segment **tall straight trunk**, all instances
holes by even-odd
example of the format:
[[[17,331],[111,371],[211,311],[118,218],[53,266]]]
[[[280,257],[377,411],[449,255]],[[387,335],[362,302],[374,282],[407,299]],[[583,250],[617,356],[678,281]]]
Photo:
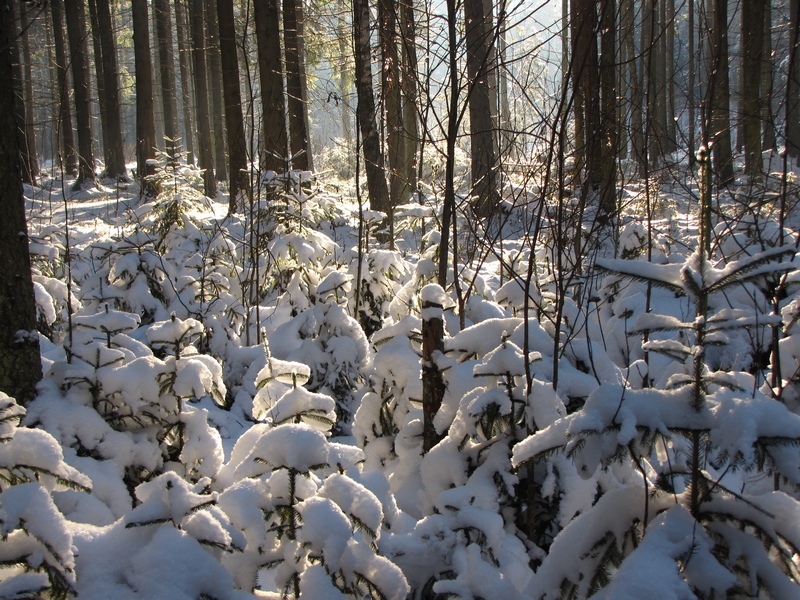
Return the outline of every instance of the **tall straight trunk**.
[[[732,182],[734,178],[731,139],[730,116],[730,87],[728,63],[729,57],[727,27],[728,23],[727,14],[727,0],[714,0],[713,37],[711,60],[710,91],[709,95],[711,115],[711,128],[710,137],[714,142],[713,158],[714,162],[714,170],[718,178],[720,185],[726,185]]]
[[[573,4],[573,61],[572,65],[574,86],[576,122],[580,118],[583,134],[582,156],[585,170],[584,184],[596,189],[602,180],[601,166],[602,162],[601,154],[602,148],[600,141],[600,102],[599,69],[597,45],[598,23],[595,3],[591,0],[575,0]]]
[[[108,102],[106,96],[106,90],[103,69],[103,49],[100,40],[100,26],[97,19],[97,15],[96,0],[87,0],[87,6],[89,13],[89,19],[93,53],[93,61],[94,67],[97,97],[97,107],[99,111],[100,144],[96,152],[102,153],[104,162],[108,162],[107,152],[109,147],[108,139],[107,114],[107,108]],[[106,176],[105,167],[101,173],[102,178]]]
[[[60,149],[64,172],[71,176],[76,176],[78,172],[78,164],[77,151],[75,147],[71,105],[69,95],[67,63],[64,33],[64,14],[62,0],[51,0],[50,4],[53,27],[53,37],[55,50],[56,74],[56,96],[58,104]]]
[[[339,80],[342,126],[342,137],[347,155],[345,176],[348,178],[352,176],[352,156],[353,140],[351,108],[349,97],[351,86],[351,75],[349,75],[348,65],[352,56],[352,51],[348,42],[350,37],[344,17],[340,15],[339,22],[338,40],[340,61],[339,70]]]
[[[207,69],[205,49],[206,42],[205,37],[204,14],[203,0],[189,0],[189,18],[192,42],[193,71],[195,88],[198,151],[198,166],[203,170],[204,192],[207,197],[214,198],[217,192],[212,147],[209,108],[209,100],[207,80]]]
[[[675,0],[666,0],[665,7],[665,19],[666,23],[665,42],[666,93],[666,143],[668,152],[673,154],[677,149],[676,106],[676,100],[675,96],[676,82],[675,56],[676,14]]]
[[[688,0],[688,73],[687,92],[688,114],[688,156],[690,165],[694,165],[696,144],[695,135],[696,107],[696,94],[695,85],[697,73],[696,68],[697,63],[695,57],[697,53],[695,23],[696,19],[695,12],[695,0]]]
[[[376,113],[371,65],[370,24],[369,20],[370,12],[368,0],[353,0],[353,15],[355,66],[355,76],[358,100],[356,114],[361,135],[370,204],[370,209],[388,213],[390,209],[389,191],[384,174],[384,159],[380,144],[380,138],[376,123]]]
[[[12,75],[10,81],[14,96],[14,115],[17,125],[17,134],[18,140],[16,146],[19,150],[19,154],[22,182],[30,184],[36,184],[36,174],[34,164],[30,152],[31,148],[27,138],[26,113],[23,71],[19,46],[20,36],[20,22],[15,9],[20,8],[12,2],[8,4],[9,17],[8,22],[11,28],[9,38],[13,40],[9,53],[12,63]]]
[[[286,109],[281,58],[279,13],[277,0],[254,0],[254,13],[261,92],[263,111],[262,124],[263,128],[261,144],[263,151],[262,168],[281,173],[288,171],[289,148],[286,127]]]
[[[127,173],[125,163],[120,102],[118,65],[114,35],[114,26],[111,13],[110,0],[90,0],[90,7],[94,4],[93,26],[96,21],[98,43],[94,46],[100,49],[100,55],[95,57],[96,62],[102,63],[102,68],[97,68],[98,90],[101,100],[105,105],[101,111],[105,163],[104,176],[120,180],[127,180]],[[103,92],[100,95],[101,79]]]
[[[227,181],[227,173],[225,139],[225,126],[223,92],[222,71],[219,42],[219,30],[217,20],[217,0],[205,0],[204,6],[205,12],[207,61],[210,75],[208,79],[211,114],[211,123],[213,134],[214,160],[217,181]]]
[[[147,0],[132,0],[131,4],[133,28],[133,40],[135,59],[136,83],[136,139],[137,175],[141,183],[141,190],[146,189],[145,178],[148,174],[147,161],[155,158],[156,141],[153,94],[153,84]]]
[[[66,23],[70,49],[78,144],[79,166],[75,187],[80,188],[86,183],[95,181],[92,125],[91,124],[91,101],[89,83],[89,70],[86,46],[87,32],[86,28],[85,5],[83,0],[66,0],[65,5]]]
[[[181,97],[183,117],[184,143],[187,154],[187,161],[190,165],[195,163],[195,146],[194,111],[192,103],[193,78],[191,52],[188,38],[186,12],[183,0],[175,0],[175,13],[176,31],[179,54],[179,68],[181,84]]]
[[[776,146],[776,133],[772,102],[774,89],[774,63],[772,35],[772,8],[770,2],[765,2],[763,35],[762,65],[762,80],[761,85],[763,101],[762,109],[763,131],[762,151],[773,150]]]
[[[760,178],[763,170],[761,125],[763,97],[761,87],[763,62],[765,13],[767,0],[749,0],[741,5],[742,13],[741,75],[743,83],[743,126],[744,132],[745,172],[752,178]]]
[[[415,14],[413,0],[400,0],[400,26],[402,45],[402,63],[403,127],[402,131],[404,155],[400,165],[401,176],[406,184],[407,189],[405,196],[416,192],[418,186],[417,175],[417,156],[419,149],[418,96],[418,64],[416,50],[416,35]]]
[[[16,45],[14,15],[12,11],[2,10],[0,14],[0,81],[5,82],[0,88],[0,202],[3,218],[0,222],[0,281],[0,390],[13,397],[22,405],[36,396],[36,384],[43,377],[36,324],[36,309],[31,269],[24,201],[19,163],[20,148],[13,87],[7,84],[12,80],[12,50]]]
[[[619,124],[617,120],[618,95],[617,88],[617,70],[618,58],[616,54],[616,0],[602,0],[600,8],[600,41],[601,45],[600,68],[600,86],[602,109],[602,133],[601,164],[600,211],[610,218],[616,213],[616,165],[618,157],[618,140]]]
[[[642,88],[642,81],[639,75],[639,64],[643,61],[637,57],[635,38],[635,19],[634,0],[622,0],[621,12],[622,28],[624,37],[623,42],[627,59],[626,63],[628,79],[628,88],[630,96],[630,121],[631,151],[640,173],[645,171],[646,150],[645,145],[643,109],[644,94]]]
[[[475,200],[474,209],[481,218],[488,218],[494,213],[499,201],[497,178],[496,128],[492,110],[492,90],[490,74],[493,69],[494,55],[492,15],[483,0],[464,0],[465,35],[467,58],[467,73],[469,84],[468,104],[470,121],[470,131],[472,194]]]
[[[169,0],[153,0],[153,7],[155,19],[159,69],[161,84],[161,93],[163,109],[165,145],[167,155],[176,161],[180,146],[177,141],[178,135],[176,85],[174,62],[173,38],[171,20],[171,13]]]
[[[788,75],[787,83],[786,130],[786,139],[787,151],[800,165],[800,39],[798,23],[800,19],[800,0],[790,0],[790,42],[789,55],[794,60],[789,60],[790,71]]]
[[[310,133],[308,113],[307,83],[305,66],[304,21],[303,4],[302,0],[283,0],[284,45],[286,64],[287,98],[290,146],[293,168],[301,170],[312,170],[313,164],[310,143]]]
[[[29,12],[32,5],[27,3],[22,3],[20,14],[22,59],[23,91],[25,123],[24,127],[27,158],[31,179],[35,180],[39,175],[40,171],[37,151],[34,106],[33,82],[31,56],[28,31],[32,23]]]
[[[228,147],[230,176],[229,197],[229,212],[233,213],[243,207],[240,197],[244,194],[249,194],[247,167],[247,156],[239,76],[239,69],[236,42],[233,0],[217,0],[217,8],[219,28],[220,50],[222,69],[226,127]]]
[[[378,7],[379,34],[382,58],[381,79],[382,98],[384,103],[386,135],[386,150],[389,173],[389,184],[390,204],[392,208],[402,203],[408,197],[409,191],[400,168],[404,153],[403,118],[397,31],[396,7],[393,0],[379,0]]]

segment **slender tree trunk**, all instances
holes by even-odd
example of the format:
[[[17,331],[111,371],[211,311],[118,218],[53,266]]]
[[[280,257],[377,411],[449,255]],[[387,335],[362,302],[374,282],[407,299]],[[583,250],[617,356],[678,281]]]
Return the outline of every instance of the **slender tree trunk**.
[[[141,191],[145,191],[147,187],[145,178],[148,174],[147,161],[155,158],[156,142],[154,110],[152,66],[150,43],[148,9],[147,0],[131,0],[136,78],[136,137],[137,175],[141,183]]]
[[[100,144],[96,151],[103,154],[104,164],[108,163],[107,151],[110,146],[108,142],[107,111],[108,102],[106,96],[106,92],[103,68],[103,49],[100,40],[100,27],[97,18],[96,0],[87,0],[87,4],[93,53],[92,62],[94,66],[97,96],[97,106],[99,113]],[[106,177],[105,167],[100,173],[100,177]]]
[[[102,83],[103,92],[101,97],[105,106],[101,112],[101,117],[103,134],[105,167],[104,176],[120,180],[127,180],[127,173],[125,165],[119,87],[118,65],[114,35],[114,27],[109,0],[90,0],[90,5],[95,4],[96,24],[98,43],[95,47],[100,49],[100,55],[95,57],[97,63],[102,63],[102,68],[97,68],[98,84],[98,94]]]
[[[176,161],[180,150],[178,139],[176,83],[174,63],[175,59],[174,55],[170,5],[169,0],[153,0],[153,6],[156,28],[156,35],[158,51],[158,60],[161,84],[161,92],[163,108],[165,143],[166,152],[170,159]]]
[[[410,194],[415,193],[418,187],[417,174],[417,156],[419,147],[418,98],[418,64],[416,50],[416,36],[415,15],[413,0],[400,0],[400,28],[402,36],[402,59],[403,127],[402,131],[404,155],[400,165],[401,175],[406,185],[405,199]]]
[[[64,33],[63,12],[62,0],[51,0],[50,5],[53,24],[53,36],[55,49],[56,71],[56,83],[58,87],[56,94],[58,102],[60,149],[64,172],[70,176],[78,176],[78,160],[74,140],[74,132],[72,122],[72,113],[69,92],[67,64]]]
[[[688,159],[690,167],[695,161],[696,138],[695,133],[696,109],[696,93],[695,86],[697,73],[696,68],[697,63],[695,57],[697,53],[696,36],[696,29],[695,0],[688,0],[688,72],[687,93],[688,115]]]
[[[800,164],[800,39],[798,23],[800,16],[800,0],[790,0],[790,45],[789,52],[796,58],[790,64],[791,70],[788,74],[787,84],[786,129],[786,141],[788,154]]]
[[[762,111],[763,131],[762,151],[773,150],[776,146],[776,137],[775,120],[773,112],[774,74],[774,57],[772,37],[772,9],[770,1],[765,3],[764,25],[763,29],[764,33],[763,39],[764,43],[762,53],[762,80],[761,85],[763,101]]]
[[[207,197],[214,198],[217,192],[213,157],[209,108],[209,99],[207,81],[207,69],[205,49],[205,30],[203,14],[203,0],[190,0],[188,13],[192,40],[192,49],[193,69],[195,88],[198,153],[198,166],[203,170],[204,192]]]
[[[353,164],[352,157],[353,139],[351,107],[349,96],[352,84],[349,72],[349,65],[352,54],[352,50],[349,44],[350,35],[343,15],[339,20],[338,42],[339,46],[339,54],[341,62],[339,66],[339,80],[342,126],[342,136],[347,155],[347,165],[345,173],[347,178],[351,177]]]
[[[601,50],[600,79],[602,110],[602,143],[601,154],[602,166],[600,209],[606,216],[611,217],[616,214],[617,197],[616,178],[616,167],[619,151],[618,133],[620,128],[617,120],[618,110],[617,70],[618,58],[616,52],[617,45],[616,36],[616,0],[603,0],[601,4],[600,23]]]
[[[66,0],[65,5],[66,22],[70,48],[78,143],[79,167],[75,187],[79,188],[88,183],[95,181],[92,125],[91,124],[91,101],[89,83],[89,71],[86,44],[87,33],[86,28],[85,5],[83,0]]]
[[[0,204],[4,216],[0,223],[0,330],[0,389],[23,405],[36,396],[36,383],[42,378],[41,362],[36,324],[36,315],[25,214],[25,208],[19,164],[20,149],[13,87],[7,84],[13,79],[11,48],[16,47],[14,13],[9,11],[0,11],[0,81],[5,82],[0,88]]]
[[[27,138],[26,113],[23,72],[19,46],[20,36],[20,25],[18,16],[15,9],[20,8],[13,2],[8,2],[9,18],[7,22],[12,29],[8,36],[13,42],[9,52],[12,63],[12,75],[10,81],[14,97],[14,115],[16,120],[18,141],[16,146],[19,150],[22,182],[35,185],[36,181],[35,167],[30,151],[30,145]]]
[[[381,78],[382,99],[384,103],[386,134],[386,148],[389,173],[389,185],[390,205],[392,209],[404,201],[408,196],[409,191],[401,169],[401,162],[404,156],[403,118],[397,33],[396,5],[392,0],[379,0],[378,5],[378,16],[382,59]]]
[[[712,57],[710,93],[711,127],[711,138],[714,142],[714,169],[721,185],[730,184],[734,178],[731,139],[730,116],[730,88],[728,62],[727,9],[727,0],[715,0],[714,7]]]
[[[25,115],[24,125],[27,161],[31,179],[35,181],[40,173],[36,140],[37,138],[35,124],[33,82],[31,56],[28,31],[33,22],[28,13],[32,5],[27,3],[22,3],[20,15],[22,56],[23,60],[23,84]]]
[[[575,168],[585,168],[584,185],[597,190],[602,179],[600,165],[602,164],[600,136],[600,87],[598,77],[599,70],[597,44],[598,25],[596,8],[594,0],[573,0],[573,25],[572,32],[573,36],[572,63],[576,128],[580,127],[582,134],[581,139],[575,142],[581,144],[580,156],[582,160]]]
[[[741,4],[742,12],[742,66],[741,75],[743,82],[743,111],[744,131],[745,173],[754,179],[761,179],[763,169],[761,123],[763,98],[761,92],[762,70],[764,43],[764,25],[767,0],[749,0]]]
[[[676,101],[675,86],[676,80],[675,57],[675,41],[676,23],[675,0],[665,0],[665,19],[666,23],[665,48],[666,90],[666,104],[665,108],[666,128],[666,142],[668,153],[674,153],[678,147],[677,140],[676,117]]]
[[[313,164],[310,143],[310,132],[308,114],[307,84],[305,66],[304,23],[303,4],[302,0],[283,0],[284,45],[286,64],[287,98],[289,125],[289,135],[293,168],[301,170],[312,170]]]
[[[211,121],[213,137],[216,179],[220,181],[227,180],[224,107],[223,96],[222,69],[219,42],[219,30],[217,20],[217,0],[205,0],[204,4],[207,41],[206,45],[207,53],[207,60],[210,78],[208,78],[211,108]]]
[[[371,63],[369,4],[368,0],[353,0],[353,17],[355,60],[355,75],[358,99],[356,114],[361,133],[366,175],[371,209],[390,213],[389,191],[384,174],[384,159],[380,144],[380,138],[376,123],[376,114]]]
[[[497,178],[497,158],[495,144],[496,129],[492,109],[492,91],[490,77],[494,62],[494,55],[492,15],[482,0],[464,0],[465,35],[467,56],[467,72],[470,89],[468,99],[470,123],[471,168],[472,192],[476,214],[483,218],[488,218],[494,213],[499,201]]]
[[[230,176],[229,199],[229,212],[233,213],[243,208],[240,197],[244,194],[249,195],[249,186],[248,167],[239,77],[239,69],[236,44],[233,4],[232,0],[217,0],[219,30],[226,126],[229,157]]]
[[[261,162],[262,168],[281,173],[288,171],[289,146],[286,125],[286,108],[281,60],[279,14],[277,0],[254,0],[254,12],[263,113],[263,123],[262,144],[264,156]]]
[[[175,13],[176,31],[179,54],[179,66],[181,85],[181,95],[183,118],[184,142],[187,154],[187,161],[190,165],[195,163],[195,146],[194,109],[192,103],[193,78],[191,53],[190,48],[185,6],[182,0],[175,0]]]

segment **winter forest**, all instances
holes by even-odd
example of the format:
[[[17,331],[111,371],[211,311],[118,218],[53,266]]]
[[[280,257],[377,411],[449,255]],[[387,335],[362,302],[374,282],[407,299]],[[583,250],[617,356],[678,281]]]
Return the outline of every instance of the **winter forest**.
[[[163,600],[305,599],[482,600],[800,599],[800,0],[0,0],[0,518],[0,599]]]

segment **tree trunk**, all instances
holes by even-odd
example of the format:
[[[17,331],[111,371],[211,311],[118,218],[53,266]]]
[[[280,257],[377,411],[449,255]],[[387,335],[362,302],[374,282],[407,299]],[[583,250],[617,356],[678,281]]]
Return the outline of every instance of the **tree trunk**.
[[[15,114],[15,100],[13,87],[7,84],[12,80],[12,64],[11,49],[16,43],[14,36],[13,12],[0,10],[0,80],[7,83],[0,88],[0,205],[3,209],[3,218],[0,222],[0,329],[0,390],[13,397],[21,404],[33,399],[36,393],[36,385],[42,376],[41,362],[36,324],[36,315],[25,214],[25,205],[19,167],[19,152],[18,125]]]
[[[622,0],[622,30],[624,34],[624,44],[626,48],[629,89],[631,106],[630,113],[631,150],[640,174],[645,172],[646,150],[644,128],[643,108],[644,96],[642,88],[643,82],[639,75],[639,65],[644,63],[644,59],[638,59],[635,44],[635,16],[633,0]]]
[[[753,179],[760,179],[763,171],[761,124],[763,99],[761,91],[765,15],[767,0],[749,0],[742,4],[742,40],[741,75],[743,82],[743,112],[742,116],[744,133],[745,173]]]
[[[189,46],[186,15],[186,11],[182,0],[175,0],[175,12],[176,30],[179,54],[179,66],[181,85],[181,96],[183,116],[184,142],[186,148],[188,164],[195,164],[195,135],[192,100],[193,81],[191,52]]]
[[[303,0],[283,0],[284,45],[286,64],[287,98],[289,125],[289,135],[293,169],[312,170],[313,164],[310,143],[310,133],[308,113],[307,83],[305,65],[304,26]]]
[[[696,145],[695,136],[696,106],[696,92],[695,88],[696,78],[696,61],[695,57],[697,54],[695,20],[695,0],[688,0],[688,72],[687,93],[688,115],[688,159],[690,167],[695,161],[695,149]]]
[[[14,41],[9,50],[9,55],[12,62],[12,76],[9,81],[13,90],[14,100],[14,115],[17,125],[17,134],[18,140],[16,146],[19,150],[19,156],[22,182],[29,184],[36,184],[36,178],[34,166],[30,153],[30,146],[27,139],[26,112],[23,74],[19,47],[20,33],[19,20],[15,10],[15,3],[11,1],[8,5],[9,18],[7,22],[11,28],[8,37]]]
[[[171,13],[169,0],[153,0],[153,7],[155,19],[159,69],[161,84],[161,92],[163,108],[164,130],[166,153],[175,164],[181,147],[178,141],[176,83],[174,63],[173,39],[171,21]]]
[[[277,0],[254,0],[254,13],[263,113],[263,132],[262,143],[263,153],[262,168],[281,173],[288,171],[288,137],[286,129],[286,110],[281,59],[279,15]]]
[[[384,159],[380,144],[380,138],[376,123],[376,114],[371,65],[371,56],[369,10],[369,0],[353,0],[353,16],[355,61],[355,76],[358,100],[356,114],[361,134],[362,144],[370,203],[370,209],[390,213],[389,191],[384,174]]]
[[[607,217],[615,216],[617,203],[616,180],[616,165],[618,157],[618,138],[619,124],[617,120],[618,95],[617,88],[617,69],[618,59],[616,55],[616,0],[603,0],[601,4],[600,23],[601,50],[600,77],[602,112],[601,184],[600,211]]]
[[[219,43],[219,33],[216,0],[206,0],[204,5],[207,41],[206,47],[209,72],[209,88],[211,108],[211,123],[213,134],[214,155],[215,161],[216,179],[220,181],[227,181],[227,173],[225,139],[225,125],[223,95],[222,70]]]
[[[103,69],[103,49],[100,40],[100,28],[97,18],[96,0],[88,0],[87,4],[93,53],[92,62],[94,66],[97,96],[97,107],[99,111],[100,119],[99,118],[100,140],[99,146],[96,149],[98,153],[102,153],[105,164],[109,163],[107,153],[109,146],[107,138],[108,134],[107,121],[107,112],[106,108],[108,104]],[[105,168],[100,173],[100,177],[106,177]]]
[[[765,2],[764,24],[763,28],[764,34],[763,39],[764,43],[762,53],[763,60],[762,65],[762,79],[761,86],[763,101],[762,109],[763,133],[762,151],[774,150],[776,146],[776,133],[772,102],[774,89],[774,61],[772,35],[772,8],[770,2]]]
[[[97,33],[100,51],[100,56],[94,57],[98,63],[102,63],[102,68],[97,68],[99,93],[101,80],[104,93],[99,97],[104,98],[105,107],[101,114],[104,145],[104,153],[105,165],[104,176],[120,180],[127,180],[127,173],[125,164],[120,103],[118,65],[114,35],[114,27],[109,0],[90,0],[90,5],[95,4],[96,19],[98,31]]]
[[[192,44],[193,71],[195,87],[196,113],[198,152],[198,166],[203,169],[204,195],[215,199],[217,191],[214,170],[209,109],[209,99],[207,81],[207,70],[205,48],[206,43],[203,13],[203,0],[190,0],[188,13],[190,25]]]
[[[248,167],[239,77],[239,70],[235,34],[233,0],[217,0],[220,44],[227,138],[228,144],[230,176],[229,199],[229,212],[233,213],[244,207],[239,198],[244,194],[249,195],[249,178],[247,172]]]
[[[788,154],[800,164],[800,28],[798,24],[800,17],[800,0],[790,0],[790,45],[789,50],[790,56],[789,65],[792,70],[788,74],[787,84],[786,131],[786,142]]]
[[[23,65],[22,63],[24,111],[25,154],[31,181],[35,182],[40,172],[37,149],[34,107],[34,98],[31,56],[28,31],[29,27],[33,23],[28,12],[32,5],[28,3],[22,3],[20,14],[21,36],[20,40],[22,51]]]
[[[675,66],[675,0],[666,0],[665,5],[665,65],[666,80],[665,117],[665,147],[667,152],[671,154],[677,150],[677,135],[675,115],[676,115],[675,90],[676,73]]]
[[[153,95],[152,68],[147,0],[132,0],[131,4],[133,28],[133,40],[135,59],[136,83],[136,139],[137,173],[143,193],[147,188],[145,178],[148,174],[147,161],[155,158],[156,142]]]
[[[342,136],[346,154],[346,162],[345,177],[350,178],[353,174],[352,170],[353,164],[352,158],[353,140],[351,106],[349,98],[352,83],[351,81],[352,75],[349,71],[349,64],[352,57],[352,50],[350,44],[350,37],[344,17],[340,15],[338,37],[340,63],[338,67],[339,71],[339,92],[341,105],[342,131]]]
[[[417,155],[419,151],[418,97],[418,64],[416,50],[415,12],[412,0],[400,0],[400,28],[402,36],[402,82],[403,104],[403,127],[402,131],[404,155],[400,166],[402,179],[406,184],[405,197],[416,192],[418,187],[417,176]]]
[[[64,172],[70,176],[78,176],[78,164],[77,151],[75,147],[71,105],[69,94],[67,63],[64,33],[63,0],[51,0],[50,4],[53,27],[53,37],[55,49],[56,73],[58,108],[60,136],[60,149]]]
[[[91,121],[91,99],[89,89],[89,71],[87,54],[85,45],[87,36],[85,14],[85,5],[83,0],[66,0],[65,5],[66,20],[70,49],[78,143],[79,165],[75,188],[79,189],[86,183],[95,181],[93,144],[93,137]]]
[[[711,129],[709,137],[714,141],[713,155],[715,171],[720,185],[730,184],[734,178],[730,125],[730,89],[728,64],[727,9],[727,0],[714,0],[713,33],[713,41],[712,45],[709,92],[709,106],[711,113]]]
[[[467,56],[467,73],[469,84],[468,102],[470,121],[470,135],[472,192],[476,214],[482,218],[487,218],[494,214],[499,202],[497,179],[496,129],[494,125],[492,106],[492,90],[490,76],[494,63],[494,55],[492,14],[483,0],[464,0],[465,35]]]
[[[581,160],[576,166],[577,169],[585,168],[583,184],[586,188],[597,189],[602,179],[601,168],[602,162],[600,136],[600,88],[598,78],[599,67],[598,62],[597,39],[598,27],[596,7],[594,0],[573,0],[573,34],[572,65],[575,102],[576,128],[580,127],[582,134],[578,153]]]
[[[399,62],[399,54],[397,44],[397,28],[396,7],[393,0],[378,0],[378,15],[382,61],[381,76],[381,85],[385,116],[387,161],[389,172],[389,185],[390,205],[392,209],[403,202],[408,196],[408,189],[401,170],[401,162],[404,156],[403,117]]]

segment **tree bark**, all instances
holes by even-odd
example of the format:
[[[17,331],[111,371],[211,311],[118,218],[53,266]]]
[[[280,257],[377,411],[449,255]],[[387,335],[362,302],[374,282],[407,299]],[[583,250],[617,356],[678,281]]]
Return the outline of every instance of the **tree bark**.
[[[205,31],[203,13],[203,0],[189,0],[189,18],[192,42],[193,71],[195,87],[196,115],[198,150],[198,166],[203,170],[204,192],[207,197],[214,198],[217,192],[214,170],[209,109],[209,100],[207,81],[207,70],[205,50]]]
[[[172,162],[177,163],[180,146],[178,140],[176,81],[174,63],[173,39],[171,21],[171,13],[169,0],[153,0],[153,7],[155,19],[159,69],[160,73],[162,102],[163,108],[165,144],[166,152]]]
[[[468,101],[470,121],[470,132],[472,195],[475,203],[474,207],[477,215],[482,218],[487,218],[494,214],[498,204],[496,130],[493,115],[492,89],[490,75],[494,67],[494,35],[491,10],[483,0],[464,0],[465,35],[467,56],[467,75],[469,84]]]
[[[743,115],[743,142],[745,157],[745,173],[753,179],[761,179],[763,166],[761,150],[762,146],[761,125],[763,99],[761,92],[762,70],[764,43],[764,22],[767,0],[749,0],[741,5],[742,15],[741,74],[743,85]]]
[[[361,132],[362,144],[370,203],[370,209],[389,213],[391,208],[388,188],[384,173],[384,158],[380,144],[380,138],[376,123],[376,114],[371,65],[371,56],[369,10],[369,0],[353,0],[353,16],[355,63],[355,73],[358,101],[356,113],[359,128]]]
[[[229,198],[229,212],[233,213],[244,207],[240,197],[244,194],[249,195],[249,178],[247,172],[248,167],[239,77],[239,70],[235,34],[234,13],[232,0],[217,0],[220,46],[225,107],[225,113],[229,158],[230,177]]]
[[[13,397],[22,405],[36,395],[36,385],[42,375],[38,336],[36,329],[36,315],[25,214],[25,208],[19,164],[20,152],[13,88],[7,84],[0,87],[0,205],[3,209],[3,218],[0,222],[0,390]],[[12,81],[12,64],[11,49],[17,41],[12,38],[14,12],[0,11],[0,81],[6,82]]]
[[[408,189],[401,170],[401,164],[404,154],[402,99],[400,80],[399,55],[397,44],[397,28],[396,7],[393,0],[378,0],[378,15],[382,61],[381,76],[381,85],[385,116],[387,161],[389,172],[389,187],[390,205],[392,209],[408,197]]]
[[[616,178],[616,167],[619,151],[618,135],[619,125],[617,118],[618,111],[617,72],[618,59],[616,53],[617,44],[616,35],[616,0],[602,0],[600,11],[600,38],[601,48],[600,79],[602,111],[601,185],[600,210],[607,218],[616,214],[617,197]]]
[[[262,168],[281,173],[288,171],[288,135],[286,129],[286,108],[281,60],[279,14],[277,0],[254,0],[254,13],[263,114],[262,122],[263,126],[262,139],[263,159],[261,163]]]
[[[573,0],[572,8],[572,53],[573,59],[572,64],[576,129],[581,129],[581,138],[576,140],[578,158],[576,169],[584,169],[585,173],[582,185],[588,188],[597,189],[602,179],[600,167],[602,163],[599,129],[600,125],[600,100],[599,69],[597,43],[598,25],[596,8],[594,0]]]
[[[209,88],[211,111],[211,123],[213,134],[214,160],[217,181],[227,181],[224,107],[223,96],[222,69],[219,42],[219,30],[217,20],[217,0],[205,0],[204,4],[207,41],[206,44],[209,73]]]
[[[400,27],[402,38],[402,72],[403,114],[403,127],[402,131],[404,156],[400,166],[403,179],[406,184],[405,197],[416,192],[418,187],[417,174],[417,155],[419,151],[419,145],[418,100],[419,96],[418,87],[418,64],[416,50],[416,37],[415,14],[413,0],[400,0]]]
[[[96,3],[96,10],[101,52],[102,69],[98,73],[102,71],[102,75],[106,106],[105,110],[106,116],[102,124],[104,133],[105,176],[119,180],[127,180],[127,173],[125,164],[120,103],[118,65],[114,35],[114,28],[109,0],[90,0]]]
[[[763,101],[762,111],[763,129],[762,151],[774,150],[776,146],[776,130],[772,104],[774,88],[774,63],[772,33],[772,8],[770,2],[766,2],[763,31],[764,31],[764,43],[762,53],[762,81],[761,85]]]
[[[313,168],[310,140],[310,132],[308,112],[307,82],[305,64],[304,23],[303,4],[302,0],[283,0],[284,45],[286,64],[287,98],[289,129],[289,137],[293,169],[309,171]]]
[[[143,193],[147,188],[145,178],[148,174],[147,161],[155,158],[156,142],[153,95],[152,68],[147,0],[131,0],[136,79],[136,137],[137,175],[141,183],[141,189]]]
[[[19,19],[15,9],[18,8],[14,2],[8,2],[9,16],[7,23],[11,28],[8,37],[13,41],[9,51],[11,62],[11,78],[6,82],[10,82],[14,97],[13,112],[17,125],[17,146],[19,154],[22,182],[29,184],[36,184],[36,168],[30,154],[30,145],[27,138],[26,113],[23,72],[19,44],[21,36]]]
[[[50,4],[53,27],[53,36],[55,51],[56,73],[56,83],[58,87],[56,91],[56,96],[58,103],[60,150],[64,172],[70,176],[77,176],[78,170],[77,151],[75,147],[71,105],[69,95],[67,63],[65,45],[63,7],[62,0],[51,0]]]
[[[734,180],[730,124],[730,88],[728,62],[729,55],[727,29],[727,0],[714,0],[713,31],[713,38],[711,58],[712,62],[710,69],[709,100],[708,105],[711,112],[711,129],[709,136],[714,142],[713,152],[714,168],[720,185],[727,185]]]
[[[182,0],[175,0],[175,12],[176,30],[179,53],[179,65],[181,85],[181,96],[183,116],[184,142],[187,154],[187,163],[191,164],[195,163],[194,125],[192,99],[193,80],[191,55],[188,38],[186,15],[186,11]]]
[[[35,124],[32,67],[28,31],[33,22],[29,16],[30,4],[22,3],[20,14],[22,61],[24,112],[25,153],[31,181],[35,182],[40,173],[36,140],[37,138]]]
[[[789,49],[790,57],[789,64],[790,70],[788,74],[787,83],[786,130],[787,153],[800,164],[800,28],[797,24],[800,20],[800,0],[790,0],[790,45]]]
[[[64,3],[71,58],[78,145],[78,176],[74,185],[77,190],[85,184],[95,181],[92,125],[91,124],[91,115],[89,83],[89,71],[86,44],[87,33],[86,28],[85,5],[83,0],[68,0]]]

